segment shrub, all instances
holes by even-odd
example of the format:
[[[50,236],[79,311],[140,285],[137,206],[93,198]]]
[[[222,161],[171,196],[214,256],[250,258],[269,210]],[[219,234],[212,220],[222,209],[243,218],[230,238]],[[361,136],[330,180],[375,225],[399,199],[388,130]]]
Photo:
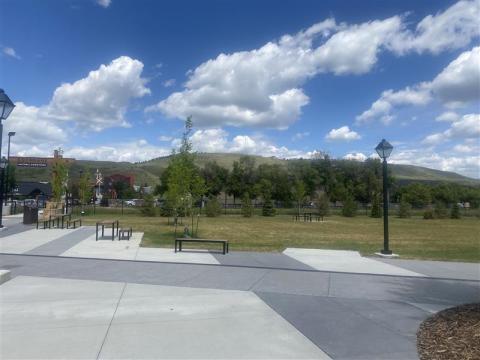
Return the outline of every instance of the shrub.
[[[444,219],[448,217],[448,212],[446,207],[444,203],[440,201],[437,201],[434,208],[434,217],[440,219]]]
[[[409,218],[411,215],[411,205],[407,201],[402,198],[400,202],[399,208],[398,211],[398,216],[401,218]]]
[[[218,200],[215,196],[210,196],[205,206],[205,213],[207,217],[216,217],[220,215],[221,213],[221,206]]]
[[[148,195],[144,197],[143,205],[141,208],[141,213],[144,217],[145,216],[151,217],[156,216],[156,209],[154,205],[154,199],[152,195]]]
[[[344,202],[342,210],[342,215],[346,217],[352,217],[356,216],[357,210],[357,204],[351,196],[348,196]]]
[[[423,216],[424,219],[434,219],[434,213],[432,209],[429,208],[425,210]]]
[[[241,212],[243,217],[252,217],[253,213],[253,208],[252,203],[250,197],[248,193],[245,193],[242,199],[242,205]]]
[[[266,198],[264,201],[264,203],[262,209],[262,215],[265,216],[275,216],[275,208],[274,208],[272,200],[270,198]]]
[[[459,219],[461,218],[460,209],[458,203],[455,202],[452,207],[451,210],[450,215],[451,219]]]
[[[329,208],[330,202],[327,194],[326,193],[322,193],[317,199],[316,204],[316,206],[318,210],[318,215],[322,217],[330,215],[329,214]]]
[[[372,200],[371,218],[381,218],[382,216],[382,210],[380,202],[380,197],[378,193],[375,193]]]

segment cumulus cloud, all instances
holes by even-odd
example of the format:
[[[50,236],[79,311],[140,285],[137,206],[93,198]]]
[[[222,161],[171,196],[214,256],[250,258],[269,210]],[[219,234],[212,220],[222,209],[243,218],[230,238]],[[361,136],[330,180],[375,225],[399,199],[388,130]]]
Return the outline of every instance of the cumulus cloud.
[[[446,111],[448,112],[444,112],[438,116],[437,116],[435,120],[441,122],[452,122],[458,120],[460,117],[460,115],[452,111]]]
[[[368,157],[364,154],[359,152],[355,152],[353,153],[349,153],[344,156],[343,159],[349,160],[353,160],[362,162],[366,160]]]
[[[310,136],[310,132],[298,132],[300,133],[296,133],[292,138],[292,141],[297,141],[309,136]]]
[[[446,50],[459,49],[467,45],[474,39],[480,36],[478,20],[480,17],[480,1],[474,0],[472,1],[459,1],[444,11],[433,15],[428,15],[418,23],[414,31],[407,30],[399,34],[392,41],[390,45],[393,51],[399,54],[403,54],[410,51],[414,51],[418,53],[428,52],[436,54]]]
[[[391,89],[383,92],[379,99],[374,102],[369,109],[356,117],[356,124],[363,124],[378,119],[383,122],[392,119],[391,111],[396,107],[409,105],[414,106],[425,105],[436,99],[446,106],[458,106],[480,99],[480,55],[480,47],[474,47],[472,50],[463,52],[434,78],[431,82],[425,82],[397,91]],[[452,113],[443,115],[446,116],[452,118]]]
[[[141,77],[144,63],[126,56],[121,56],[107,65],[102,65],[96,70],[90,72],[87,77],[72,83],[64,83],[55,90],[52,99],[48,105],[43,109],[46,115],[59,120],[75,121],[80,129],[99,131],[107,128],[121,126],[126,128],[129,124],[125,117],[128,105],[133,98],[138,98],[151,93],[145,85],[147,80]]]
[[[207,61],[190,71],[183,91],[176,92],[154,105],[147,107],[146,111],[158,111],[171,118],[184,118],[192,114],[198,127],[237,126],[252,126],[285,129],[299,118],[302,109],[310,100],[301,87],[307,80],[321,73],[332,73],[338,75],[367,73],[374,67],[382,50],[387,49],[399,54],[415,51],[419,52],[428,51],[435,53],[448,49],[464,46],[477,36],[474,27],[478,1],[463,1],[438,14],[428,16],[419,23],[414,31],[408,29],[403,17],[399,16],[357,24],[337,24],[334,19],[327,19],[293,35],[285,35],[278,40],[269,42],[258,49],[219,55],[215,58]],[[398,95],[391,90],[377,107],[388,107],[389,99],[395,104],[425,103],[430,93],[419,86],[405,89]],[[392,121],[392,116],[384,111],[383,122]]]
[[[434,146],[442,143],[448,140],[455,139],[480,139],[480,114],[467,114],[460,119],[456,121],[452,122],[450,128],[445,131],[441,133],[437,133],[429,135],[421,142],[425,144]]]
[[[358,133],[352,130],[347,126],[343,126],[337,129],[333,129],[324,137],[328,140],[341,141],[346,141],[359,140],[361,137]]]
[[[2,51],[4,55],[20,60],[22,58],[16,53],[15,49],[14,49],[10,47],[3,47]]]
[[[165,80],[163,83],[163,86],[167,88],[170,87],[174,86],[176,82],[176,80],[172,78],[172,79]]]

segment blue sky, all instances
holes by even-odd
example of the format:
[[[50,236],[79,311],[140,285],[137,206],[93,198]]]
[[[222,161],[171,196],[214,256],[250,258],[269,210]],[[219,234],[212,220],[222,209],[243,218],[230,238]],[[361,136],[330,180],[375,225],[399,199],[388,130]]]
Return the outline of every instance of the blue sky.
[[[0,0],[0,85],[18,106],[5,123],[5,131],[17,131],[12,150],[19,155],[47,155],[60,145],[68,156],[85,159],[140,161],[168,154],[177,144],[185,117],[192,114],[195,130],[192,139],[197,151],[236,152],[283,157],[308,157],[320,150],[339,158],[345,157],[361,160],[372,155],[374,146],[384,137],[395,145],[392,162],[415,164],[479,177],[480,158],[479,67],[480,54],[478,21],[480,6],[479,1],[361,1],[317,1],[163,1],[89,0],[53,1]]]

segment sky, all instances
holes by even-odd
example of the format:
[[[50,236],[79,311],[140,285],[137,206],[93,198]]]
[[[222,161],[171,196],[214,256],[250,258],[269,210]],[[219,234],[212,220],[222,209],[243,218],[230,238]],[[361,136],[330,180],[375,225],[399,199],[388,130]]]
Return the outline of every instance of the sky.
[[[385,137],[394,147],[390,162],[417,165],[455,172],[472,177],[480,178],[480,0],[449,1],[371,0],[358,1],[272,0],[255,1],[251,0],[160,1],[150,0],[0,0],[0,85],[17,106],[4,123],[4,134],[11,130],[17,133],[12,140],[12,154],[24,156],[47,156],[60,146],[66,156],[83,159],[139,162],[170,154],[178,144],[186,117],[192,116],[194,128],[191,139],[197,152],[229,152],[288,158],[309,158],[322,151],[333,157],[362,161],[375,155],[374,147]]]

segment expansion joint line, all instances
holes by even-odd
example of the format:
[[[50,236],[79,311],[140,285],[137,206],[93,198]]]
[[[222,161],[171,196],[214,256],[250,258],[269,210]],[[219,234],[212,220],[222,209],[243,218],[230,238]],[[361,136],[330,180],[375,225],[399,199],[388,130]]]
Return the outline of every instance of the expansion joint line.
[[[107,329],[103,340],[99,350],[97,354],[96,359],[98,360],[102,351],[103,347],[105,343],[112,324],[119,306],[120,302],[123,297],[127,284],[128,283],[124,283],[121,293],[118,300],[113,314]]]

